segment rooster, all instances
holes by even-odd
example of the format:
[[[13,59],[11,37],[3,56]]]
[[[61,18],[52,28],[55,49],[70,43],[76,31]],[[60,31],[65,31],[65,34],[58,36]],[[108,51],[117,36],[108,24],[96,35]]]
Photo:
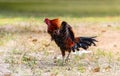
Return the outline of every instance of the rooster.
[[[95,42],[97,42],[96,38],[95,40],[96,36],[92,37],[75,37],[74,33],[71,26],[66,22],[64,21],[63,20],[61,24],[59,19],[55,19],[51,20],[47,18],[43,21],[48,25],[47,28],[47,32],[51,35],[51,39],[55,41],[56,45],[57,44],[61,51],[63,59],[63,63],[64,61],[68,61],[70,53],[71,53],[71,51],[75,52],[75,50],[78,50],[79,52],[79,48],[83,48],[83,49],[87,50],[91,45],[96,46]],[[65,60],[65,52],[68,51],[68,54]]]

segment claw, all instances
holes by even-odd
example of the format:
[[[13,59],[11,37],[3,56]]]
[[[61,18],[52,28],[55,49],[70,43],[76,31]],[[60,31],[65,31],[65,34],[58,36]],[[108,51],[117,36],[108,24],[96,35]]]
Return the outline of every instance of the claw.
[[[69,57],[70,53],[70,51],[67,57],[66,56],[65,62],[67,62],[71,59]]]
[[[66,58],[65,61],[66,62],[70,61],[70,58]]]

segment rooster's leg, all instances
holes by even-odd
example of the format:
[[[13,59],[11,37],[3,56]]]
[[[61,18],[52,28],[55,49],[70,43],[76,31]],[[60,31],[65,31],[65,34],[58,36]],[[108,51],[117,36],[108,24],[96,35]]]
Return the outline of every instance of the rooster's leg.
[[[62,56],[63,60],[62,62],[64,63],[65,59],[65,50],[60,51],[62,52]]]
[[[69,49],[68,53],[69,52],[65,60],[66,61],[70,60],[69,59],[69,58],[71,51]]]

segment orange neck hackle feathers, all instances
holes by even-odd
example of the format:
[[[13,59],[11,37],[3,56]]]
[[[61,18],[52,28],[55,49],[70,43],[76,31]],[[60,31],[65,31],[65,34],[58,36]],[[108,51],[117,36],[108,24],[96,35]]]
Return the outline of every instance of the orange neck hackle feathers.
[[[51,19],[45,18],[44,22],[49,26],[51,26],[49,25],[55,26],[59,28],[61,24],[60,25],[60,20],[58,18],[50,20]]]
[[[45,18],[44,22],[48,25],[48,27],[47,31],[50,33],[51,31],[51,33],[56,30],[60,28],[61,24],[59,19],[58,18],[50,20],[51,19]]]

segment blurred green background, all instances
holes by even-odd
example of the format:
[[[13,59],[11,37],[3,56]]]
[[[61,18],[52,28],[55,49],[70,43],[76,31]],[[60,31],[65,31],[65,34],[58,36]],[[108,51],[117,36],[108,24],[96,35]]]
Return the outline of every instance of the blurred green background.
[[[119,16],[120,14],[120,0],[0,0],[0,17],[5,17],[18,16],[29,17],[33,16],[38,17],[47,17],[45,16],[52,17],[61,16],[68,17],[66,16],[73,17],[86,17],[101,16],[99,17],[104,16]]]

